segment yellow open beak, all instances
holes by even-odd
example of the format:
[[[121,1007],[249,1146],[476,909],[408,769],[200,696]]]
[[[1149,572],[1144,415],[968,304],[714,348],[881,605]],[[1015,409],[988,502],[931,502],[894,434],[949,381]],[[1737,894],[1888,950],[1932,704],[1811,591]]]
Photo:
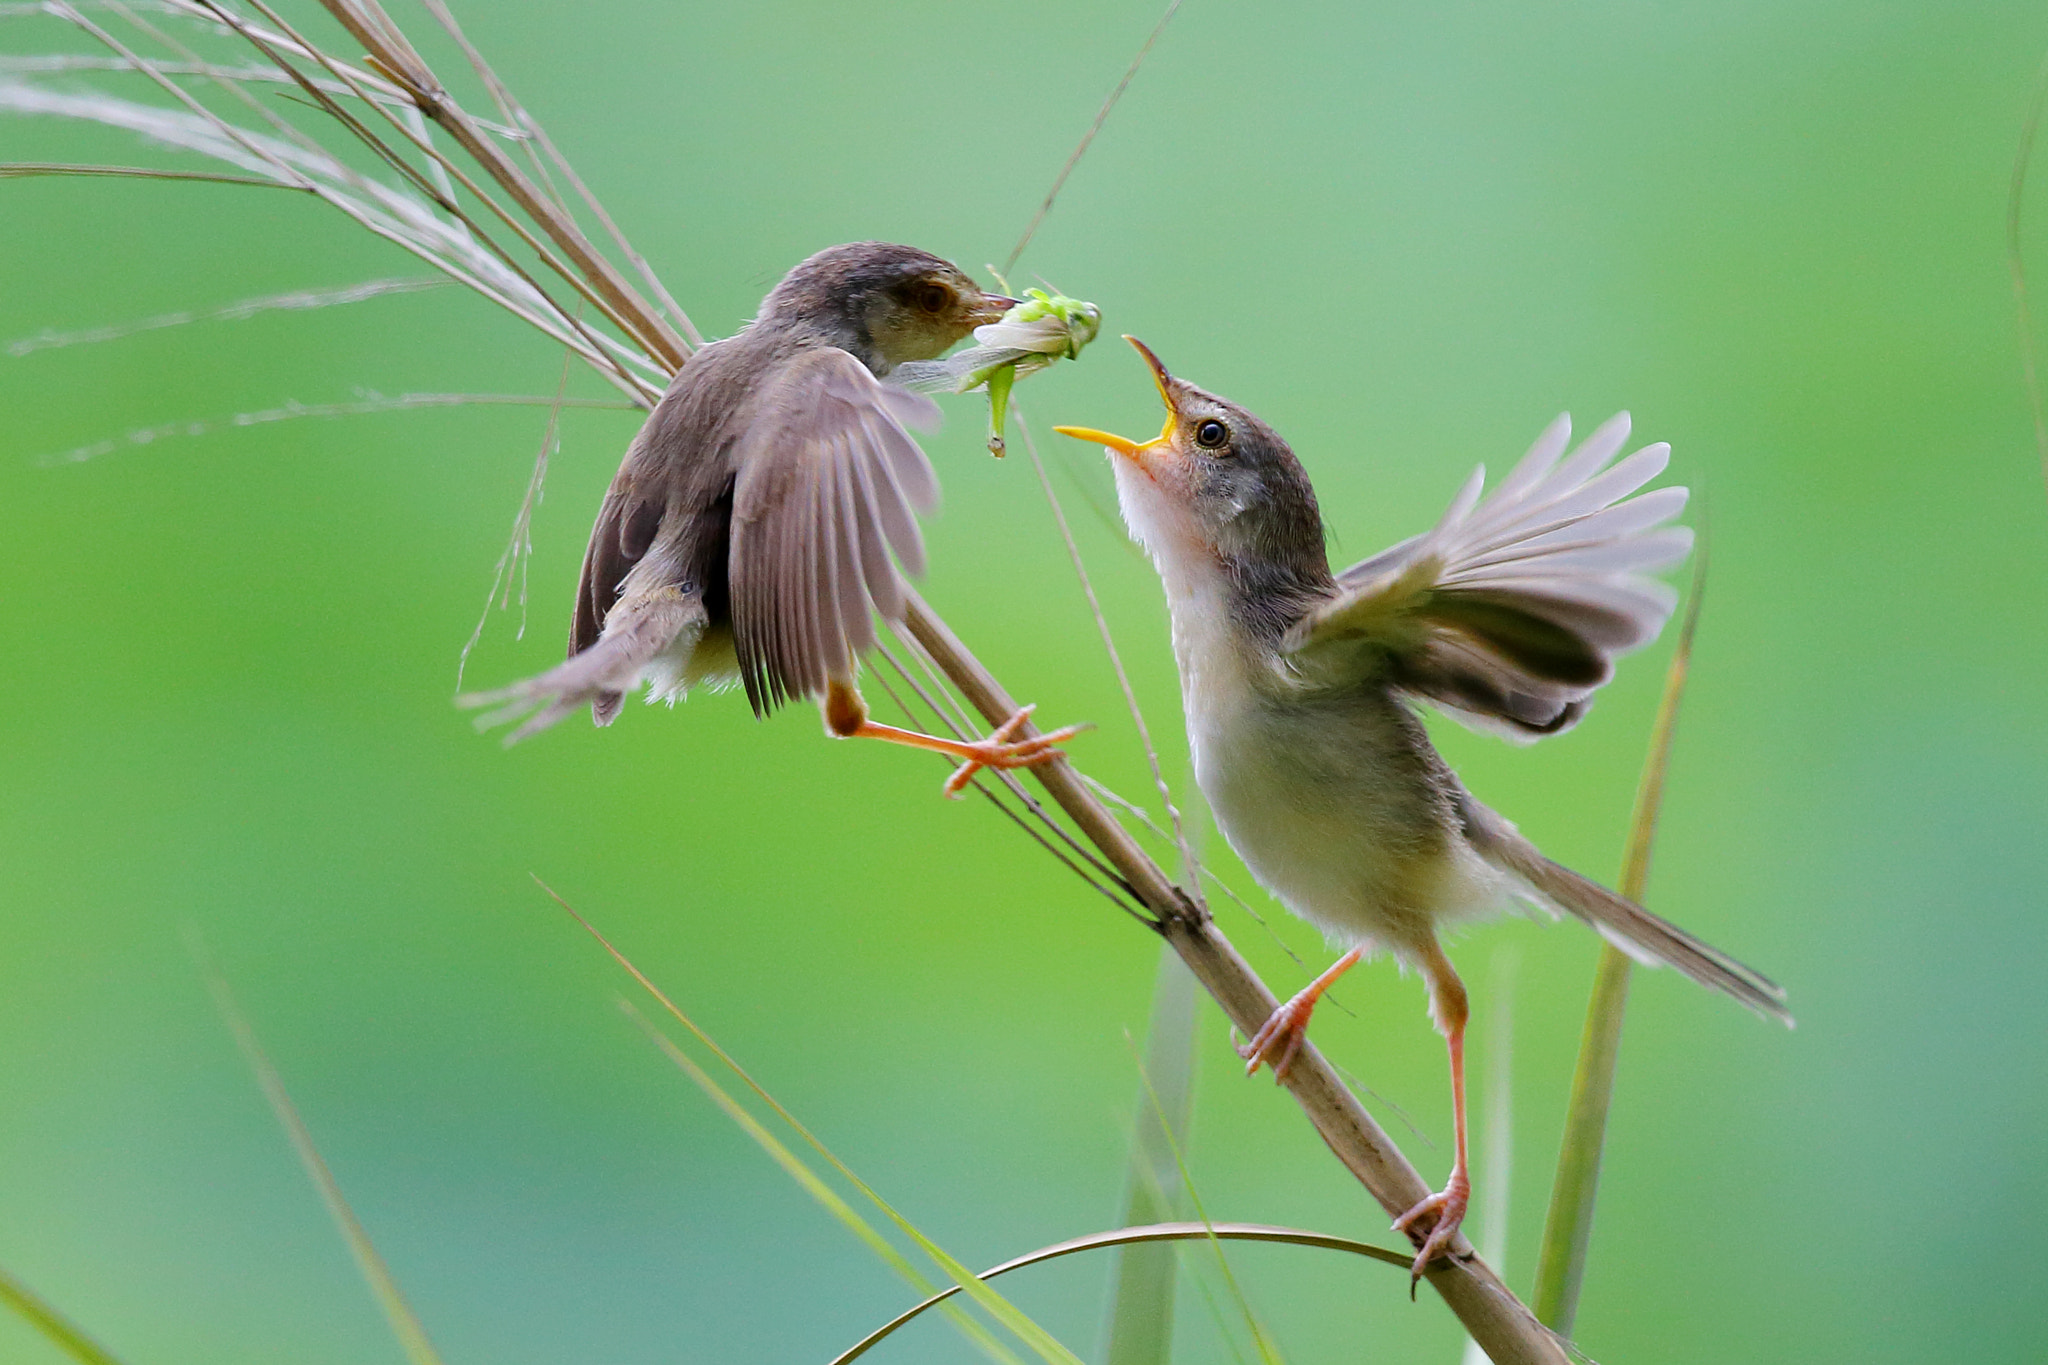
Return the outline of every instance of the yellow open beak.
[[[1139,352],[1151,370],[1167,411],[1167,416],[1159,436],[1148,442],[1140,443],[1092,428],[1057,425],[1054,430],[1061,434],[1101,445],[1117,454],[1142,464],[1144,453],[1168,444],[1180,418],[1169,382],[1170,376],[1155,354],[1136,337],[1126,334],[1123,338]]]

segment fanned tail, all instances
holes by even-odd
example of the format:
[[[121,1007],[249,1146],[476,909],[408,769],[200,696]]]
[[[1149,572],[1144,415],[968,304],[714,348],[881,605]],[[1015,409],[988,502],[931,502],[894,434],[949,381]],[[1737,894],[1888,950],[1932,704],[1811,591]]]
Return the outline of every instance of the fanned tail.
[[[1613,891],[1545,857],[1506,820],[1466,794],[1462,794],[1461,811],[1468,840],[1486,861],[1520,879],[1542,898],[1594,926],[1602,935],[1636,960],[1649,965],[1668,964],[1702,985],[1724,992],[1755,1012],[1791,1027],[1795,1021],[1785,1004],[1786,991],[1767,977]]]

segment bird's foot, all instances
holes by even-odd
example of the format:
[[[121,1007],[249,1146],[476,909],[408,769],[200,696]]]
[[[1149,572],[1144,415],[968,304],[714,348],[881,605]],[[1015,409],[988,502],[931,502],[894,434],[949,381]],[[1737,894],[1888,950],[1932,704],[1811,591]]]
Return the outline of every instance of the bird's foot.
[[[1035,710],[1035,705],[1027,705],[1020,708],[986,738],[980,741],[959,745],[951,750],[964,756],[965,760],[944,784],[943,793],[948,799],[957,799],[974,777],[984,768],[1003,770],[1039,765],[1059,756],[1058,746],[1091,727],[1084,725],[1073,725],[1020,740],[1014,738]]]
[[[1462,1171],[1454,1171],[1445,1189],[1428,1196],[1393,1222],[1393,1229],[1417,1237],[1416,1226],[1433,1218],[1426,1236],[1419,1238],[1418,1251],[1412,1266],[1411,1290],[1434,1259],[1446,1254],[1462,1223],[1468,1209],[1470,1193],[1469,1180]]]
[[[1271,1065],[1276,1083],[1284,1079],[1306,1040],[1307,1027],[1320,992],[1312,987],[1302,991],[1275,1009],[1251,1040],[1237,1048],[1239,1055],[1247,1061],[1246,1077],[1254,1076],[1261,1065]]]

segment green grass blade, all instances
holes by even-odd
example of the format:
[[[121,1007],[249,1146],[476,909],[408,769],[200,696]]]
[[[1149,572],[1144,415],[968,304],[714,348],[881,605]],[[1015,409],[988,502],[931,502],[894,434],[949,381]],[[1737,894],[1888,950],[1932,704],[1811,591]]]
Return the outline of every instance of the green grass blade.
[[[947,1253],[863,1181],[760,1084],[564,898],[536,876],[535,883],[601,945],[612,958],[676,1020],[821,1157],[905,1234],[981,1307],[1050,1365],[1082,1365],[1080,1359],[1009,1301],[986,1286],[965,1265]],[[756,1125],[747,1131],[772,1138],[765,1128]]]
[[[1558,1166],[1543,1234],[1531,1307],[1540,1321],[1561,1337],[1570,1337],[1585,1269],[1632,964],[1627,955],[1603,943],[1568,1104]],[[1703,544],[1697,556],[1686,612],[1670,664],[1634,806],[1619,888],[1621,893],[1640,904],[1644,896],[1678,711],[1683,695],[1706,582],[1707,558]]]
[[[2022,245],[2022,223],[2027,175],[2038,130],[2048,101],[2048,56],[2044,56],[2034,82],[2010,180],[2006,218],[2006,257],[2015,304],[2023,382],[2044,479],[2048,479],[2048,408],[2044,408]]]
[[[442,1365],[442,1361],[386,1264],[351,1208],[250,1025],[238,1005],[226,981],[195,934],[189,941],[217,1008],[353,1256],[363,1276],[407,1358],[415,1365]]]
[[[1208,1239],[1227,1287],[1247,1326],[1263,1365],[1281,1365],[1280,1356],[1252,1309],[1237,1280],[1226,1256],[1220,1239],[1213,1235],[1213,1227],[1186,1166],[1183,1151],[1171,1128],[1161,1121],[1160,1132],[1173,1160],[1180,1183],[1202,1226],[1212,1230]],[[1156,1115],[1164,1114],[1159,1095],[1141,1064],[1139,1074]]]
[[[1187,1133],[1191,1119],[1197,995],[1197,984],[1170,947],[1162,946],[1143,1067],[1156,1102],[1141,1102],[1130,1147],[1124,1226],[1163,1224],[1179,1215],[1183,1190],[1168,1133]],[[1176,1248],[1168,1242],[1133,1242],[1117,1250],[1105,1358],[1108,1365],[1167,1365],[1171,1358],[1177,1262]]]
[[[958,1289],[941,1292],[871,1224],[692,1059],[629,1002],[621,1000],[621,1008],[647,1034],[652,1042],[809,1194],[892,1269],[919,1291],[936,1297],[927,1300],[934,1303]],[[991,1358],[1007,1365],[1020,1365],[1015,1356],[974,1319],[952,1307],[949,1311],[960,1329]]]
[[[44,1300],[4,1269],[0,1269],[0,1300],[65,1354],[84,1365],[121,1365],[116,1358]]]
[[[1405,1272],[1412,1268],[1412,1252],[1398,1252],[1355,1240],[1291,1228],[1253,1224],[1178,1222],[1125,1228],[1076,1238],[1028,1253],[982,1273],[983,1280],[1062,1257],[1088,1251],[1190,1241],[1235,1241],[1295,1245],[1316,1249],[1340,1251],[1378,1261]],[[940,1291],[897,1317],[836,1358],[829,1365],[848,1365],[915,1318],[962,1291],[957,1285]]]

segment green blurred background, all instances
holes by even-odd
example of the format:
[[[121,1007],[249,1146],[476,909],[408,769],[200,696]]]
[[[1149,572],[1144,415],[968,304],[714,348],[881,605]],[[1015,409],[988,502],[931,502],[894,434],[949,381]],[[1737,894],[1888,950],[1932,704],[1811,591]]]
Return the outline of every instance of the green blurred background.
[[[790,1184],[618,1015],[622,978],[531,884],[540,875],[585,910],[862,1173],[964,1260],[979,1265],[1116,1221],[1156,946],[978,803],[940,803],[937,764],[876,746],[830,745],[801,708],[757,725],[736,697],[706,697],[501,750],[449,706],[455,673],[546,420],[531,408],[415,412],[174,437],[52,469],[36,459],[142,427],[373,391],[552,392],[559,353],[484,303],[451,289],[0,358],[0,631],[0,1259],[135,1364],[394,1360],[398,1353],[209,1001],[180,935],[196,925],[231,978],[350,1198],[451,1362],[822,1361],[905,1303],[903,1287]],[[2025,410],[2001,235],[2008,177],[2048,19],[2024,5],[1228,6],[1192,0],[1167,32],[1024,259],[1194,379],[1253,406],[1287,434],[1314,474],[1343,558],[1427,526],[1477,459],[1499,470],[1563,407],[1589,426],[1625,404],[1711,511],[1714,569],[1649,900],[1788,985],[1802,1025],[1790,1036],[1664,972],[1637,981],[1579,1337],[1602,1360],[2024,1361],[2048,1352],[2042,920],[2048,504]],[[785,268],[822,244],[873,236],[999,262],[1158,12],[1152,4],[635,5],[471,5],[475,35],[708,333],[731,331]],[[421,270],[312,202],[215,186],[31,180],[0,185],[0,340]],[[1074,752],[1111,785],[1141,795],[1145,766],[1027,462],[980,455],[977,400],[959,399],[931,449],[946,482],[927,595],[1046,719],[1103,722]],[[1513,1174],[1506,1275],[1526,1290],[1597,939],[1575,927],[1503,921],[1453,949],[1479,999],[1477,1077],[1490,1074],[1501,981],[1512,982]],[[1469,783],[1563,861],[1612,877],[1667,648],[1633,659],[1579,731],[1526,752],[1438,727]],[[1205,1007],[1191,1165],[1210,1214],[1394,1240],[1282,1093],[1240,1080],[1220,1018]],[[1288,1360],[1453,1361],[1456,1322],[1384,1267],[1288,1249],[1243,1249],[1234,1263]],[[1448,1167],[1448,1095],[1419,983],[1380,963],[1350,979],[1317,1031],[1432,1182]],[[535,531],[531,629],[493,615],[468,679],[497,683],[553,661],[591,511],[636,423],[631,413],[571,412]],[[1185,768],[1156,578],[1078,495],[1110,496],[1098,453],[1058,442],[1070,512],[1175,777]],[[1020,391],[1030,417],[1148,432],[1157,404],[1136,357],[1109,343]],[[1016,1298],[1085,1355],[1099,1339],[1108,1263],[1097,1257],[1010,1280]],[[143,159],[123,138],[10,119],[8,159]],[[1223,927],[1283,991],[1306,973],[1227,902]],[[1313,970],[1327,955],[1210,842],[1208,851]],[[957,1360],[968,1348],[934,1320],[877,1359]],[[51,20],[6,18],[6,51],[83,50]],[[1232,1358],[1191,1290],[1177,1358]],[[57,1359],[13,1319],[0,1318],[0,1360]],[[2034,202],[2027,238],[2048,262],[2048,202]]]

